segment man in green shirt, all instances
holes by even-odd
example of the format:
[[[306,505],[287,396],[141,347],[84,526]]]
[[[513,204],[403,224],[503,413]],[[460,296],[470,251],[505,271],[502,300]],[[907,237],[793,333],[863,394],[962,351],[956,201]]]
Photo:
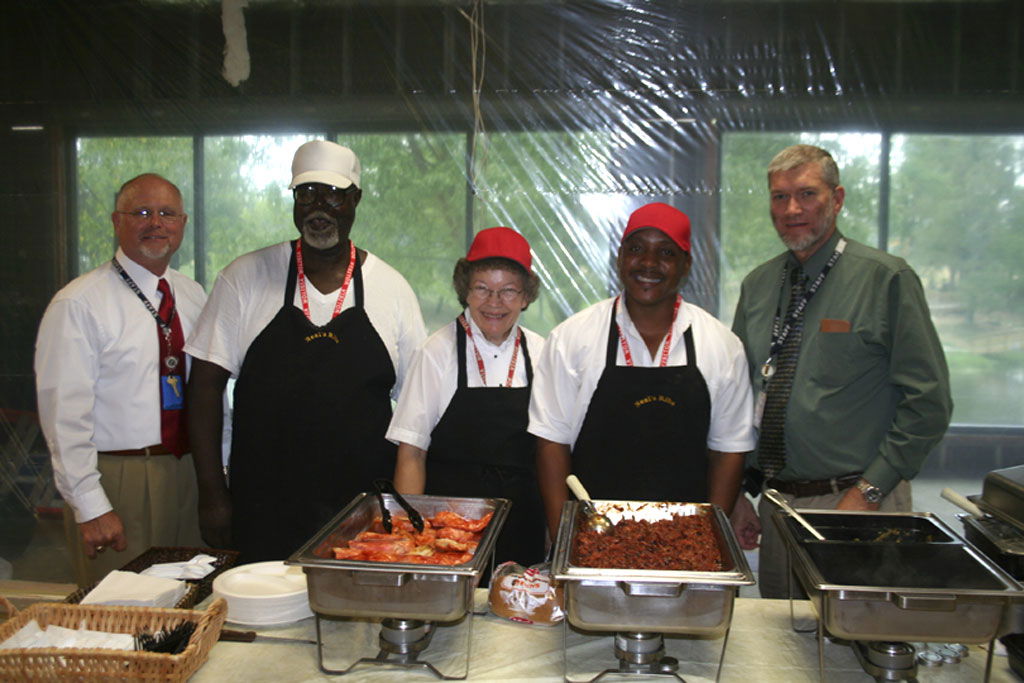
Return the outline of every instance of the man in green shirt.
[[[910,482],[949,424],[952,406],[947,365],[918,277],[904,260],[842,237],[835,224],[845,196],[835,161],[826,150],[797,144],[778,153],[768,167],[771,215],[776,231],[788,250],[754,269],[743,282],[732,329],[743,341],[757,398],[755,422],[761,428],[758,449],[751,455],[747,479],[778,489],[797,508],[863,510],[911,510]],[[785,550],[773,523],[759,522],[745,496],[740,497],[732,522],[744,547],[754,547],[760,530],[759,585],[762,597],[788,598]],[[762,496],[757,510],[765,521],[775,507]]]

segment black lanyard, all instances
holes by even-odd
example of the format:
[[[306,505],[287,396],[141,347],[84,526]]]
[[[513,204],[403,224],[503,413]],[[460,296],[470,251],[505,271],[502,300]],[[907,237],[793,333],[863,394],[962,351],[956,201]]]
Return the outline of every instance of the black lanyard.
[[[111,262],[114,268],[125,283],[136,295],[143,303],[149,312],[156,321],[162,332],[169,347],[172,330],[170,322],[174,317],[176,308],[172,308],[168,321],[165,322],[139,287],[131,277],[120,264],[115,257]]]
[[[778,304],[773,322],[771,344],[768,358],[762,366],[762,375],[767,381],[774,373],[774,362],[777,355],[785,343],[796,321],[803,313],[812,298],[821,286],[830,270],[834,267],[847,246],[846,238],[840,238],[834,251],[818,275],[806,290],[801,298],[786,319],[782,325],[781,304]],[[787,271],[784,266],[779,286],[780,292],[784,290]]]

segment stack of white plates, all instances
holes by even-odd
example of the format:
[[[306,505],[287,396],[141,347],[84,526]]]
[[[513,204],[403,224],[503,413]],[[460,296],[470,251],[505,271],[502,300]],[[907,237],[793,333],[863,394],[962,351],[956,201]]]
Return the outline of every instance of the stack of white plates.
[[[213,581],[213,597],[222,597],[227,601],[228,609],[227,620],[235,623],[256,626],[267,626],[287,624],[313,615],[308,602],[306,578],[301,567],[286,566],[282,561],[269,561],[238,566],[222,573]]]

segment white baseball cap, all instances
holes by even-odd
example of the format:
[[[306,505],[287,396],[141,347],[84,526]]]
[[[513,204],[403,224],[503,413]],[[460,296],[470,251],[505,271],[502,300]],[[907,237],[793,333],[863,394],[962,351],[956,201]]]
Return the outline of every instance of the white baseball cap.
[[[345,189],[352,185],[360,187],[360,162],[354,152],[348,148],[329,141],[321,140],[314,140],[305,143],[296,150],[291,167],[293,177],[289,189],[305,183],[321,183]]]

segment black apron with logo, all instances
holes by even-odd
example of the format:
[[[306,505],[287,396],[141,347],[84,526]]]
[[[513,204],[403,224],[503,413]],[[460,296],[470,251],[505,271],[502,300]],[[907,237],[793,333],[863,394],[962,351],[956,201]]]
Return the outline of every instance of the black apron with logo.
[[[529,403],[533,372],[525,335],[521,338],[521,348],[527,374],[527,386],[518,388],[496,387],[467,388],[466,354],[467,336],[461,325],[456,324],[458,379],[457,389],[444,413],[432,432],[426,463],[426,494],[482,498],[491,497],[509,498],[513,503],[497,544],[494,557],[497,563],[509,560],[528,566],[542,561],[544,556],[545,519],[535,472],[535,438],[527,432]]]
[[[230,475],[233,544],[241,552],[239,563],[286,558],[308,540],[360,492],[371,490],[374,478],[393,476],[396,447],[383,437],[391,418],[390,392],[395,380],[394,368],[386,347],[363,309],[363,284],[358,259],[353,272],[354,305],[321,327],[315,325],[293,304],[297,273],[293,241],[284,302],[277,315],[249,346],[235,385]]]
[[[606,365],[592,397],[578,438],[572,453],[572,469],[594,499],[644,500],[690,502],[707,502],[708,451],[707,444],[711,406],[709,391],[703,376],[697,367],[691,325],[684,333],[687,361],[685,366],[645,367],[616,366],[619,338],[613,305],[608,338]]]

